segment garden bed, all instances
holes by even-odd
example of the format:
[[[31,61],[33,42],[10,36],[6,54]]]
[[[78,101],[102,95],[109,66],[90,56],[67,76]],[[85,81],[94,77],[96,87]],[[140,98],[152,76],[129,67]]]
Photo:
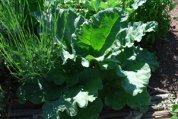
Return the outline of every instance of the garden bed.
[[[73,47],[66,45],[68,41],[65,41],[66,47],[62,51],[64,54],[61,56],[57,52],[55,55],[62,57],[55,65],[63,68],[62,70],[55,67],[50,67],[52,69],[52,74],[54,74],[62,79],[62,81],[56,81],[56,77],[49,73],[49,76],[45,77],[46,75],[40,75],[45,79],[44,82],[38,79],[39,77],[37,76],[38,81],[26,82],[22,85],[11,76],[9,70],[2,67],[0,77],[2,77],[0,80],[3,89],[6,89],[5,102],[4,104],[5,109],[1,116],[5,119],[42,119],[42,108],[52,117],[50,119],[55,116],[60,117],[59,111],[56,110],[55,101],[57,99],[59,105],[60,111],[63,112],[65,109],[71,116],[75,116],[79,110],[79,118],[84,116],[80,108],[84,108],[84,111],[87,105],[94,101],[95,103],[100,105],[99,108],[95,110],[96,112],[92,112],[96,118],[102,107],[102,103],[105,104],[103,109],[99,117],[100,119],[125,119],[137,118],[147,119],[159,118],[160,119],[170,118],[172,105],[178,103],[178,16],[176,16],[178,12],[178,6],[171,13],[172,22],[171,22],[171,28],[164,39],[156,44],[155,46],[148,50],[153,51],[156,55],[158,59],[159,67],[152,75],[147,88],[149,95],[147,94],[146,87],[143,86],[147,86],[147,82],[143,82],[143,80],[149,80],[149,73],[151,75],[151,71],[155,71],[157,64],[155,61],[155,56],[146,50],[143,50],[137,46],[146,32],[154,31],[156,27],[156,22],[148,22],[144,24],[141,22],[136,22],[132,25],[140,29],[140,32],[143,32],[140,37],[138,37],[133,29],[133,34],[139,38],[134,42],[131,35],[123,39],[130,37],[128,44],[124,44],[124,41],[121,48],[122,50],[120,51],[117,49],[118,42],[111,46],[115,48],[115,50],[108,48],[107,51],[111,52],[104,56],[106,58],[112,58],[108,60],[100,59],[97,56],[100,55],[102,47],[109,47],[102,44],[100,44],[101,46],[97,46],[95,42],[91,37],[95,38],[99,36],[97,34],[94,34],[94,37],[90,34],[90,40],[93,40],[92,42],[89,43],[86,41],[89,30],[97,31],[100,27],[111,35],[106,36],[113,38],[112,35],[114,34],[111,31],[109,32],[107,28],[109,25],[106,27],[105,22],[101,22],[102,25],[98,24],[95,26],[89,27],[88,24],[92,25],[100,22],[98,19],[108,22],[106,18],[110,19],[111,22],[113,19],[112,18],[118,15],[118,16],[122,14],[123,19],[127,19],[119,9],[107,9],[100,12],[89,20],[88,24],[84,22],[80,30],[84,31],[84,35],[76,32],[70,36],[77,35],[80,41],[76,42],[76,38],[73,45],[76,45],[74,54],[71,54]],[[56,98],[54,94],[54,98],[50,98],[47,94],[53,91],[49,85],[57,87],[64,91],[59,92],[71,96],[67,93],[71,86],[71,93],[77,86],[84,86],[84,90],[90,89],[91,92],[93,95],[89,95],[90,94],[83,91],[83,89],[75,97],[71,97],[72,101],[68,98],[61,100],[65,95],[61,94],[60,99],[59,96]],[[142,104],[143,108],[138,106],[138,99],[133,98],[138,95],[146,96],[144,98],[151,96],[151,102],[146,113],[143,111],[146,110],[145,105],[149,104],[149,100]],[[118,102],[110,94],[111,92],[108,91],[119,90],[120,92],[116,94],[120,96],[122,94],[124,98],[120,100],[124,103]],[[118,79],[122,79],[121,82],[115,80],[115,75],[112,72],[104,63],[106,63],[108,67],[111,64],[111,66],[114,69],[115,67],[113,67],[121,64],[121,66],[117,67],[117,74],[119,78]],[[141,79],[139,79],[138,84],[133,83],[131,78],[126,78],[128,76],[135,76],[135,81],[136,81],[137,75],[136,72],[139,72],[139,71],[145,75],[143,78],[139,73],[138,76],[142,77]],[[142,56],[147,56],[145,54],[149,55],[151,60],[154,60],[149,62],[149,58],[147,59],[139,56],[134,59],[133,57],[129,57],[133,50],[133,52]],[[19,72],[19,77],[25,77],[27,80],[31,74],[26,73],[20,74]],[[115,54],[117,53],[127,59],[119,59],[116,63],[115,60],[117,58]],[[30,87],[33,92],[33,86],[36,88],[37,94],[33,95],[27,87]],[[38,53],[45,52],[46,51],[44,47],[48,46],[42,43],[42,52],[37,52],[37,58],[34,59],[38,59]],[[104,37],[99,38],[107,41],[104,33],[99,31],[99,34]],[[85,99],[85,104],[80,104],[81,101],[78,100],[84,99],[82,96],[89,96]],[[44,100],[36,97],[38,93],[44,97]],[[46,65],[42,63],[41,68],[44,68],[44,71],[46,71]],[[129,103],[126,100],[130,98],[135,99],[135,102],[131,100]],[[103,73],[106,67],[106,73],[111,73],[111,75],[106,75]],[[139,44],[144,45],[149,42],[149,40]],[[89,55],[86,57],[85,53],[83,53],[83,48]],[[69,83],[69,79],[74,77],[74,81]],[[73,69],[76,68],[74,71],[69,69],[72,63]],[[75,15],[71,17],[76,17],[75,14],[70,13],[64,15]],[[111,81],[107,79],[111,76],[114,77]],[[20,99],[24,99],[24,100],[20,100],[23,104],[19,104],[19,98],[21,96]],[[116,110],[122,109],[121,111],[114,111],[111,108],[117,109]],[[27,49],[31,50],[32,47],[27,45]],[[40,65],[37,64],[37,71],[43,71],[38,69]],[[92,73],[94,77],[88,76],[89,73]],[[96,79],[94,81],[88,80],[89,78]],[[143,28],[139,28],[139,24],[143,25]],[[122,24],[123,22],[121,19],[118,24]],[[58,72],[54,72],[57,70],[63,75],[59,75]],[[102,76],[100,77],[100,74],[103,73],[106,77]],[[70,38],[67,36],[68,32],[63,37]],[[18,94],[24,93],[24,94],[16,96],[18,90]],[[144,112],[135,111],[134,109],[140,110]],[[119,17],[113,23],[117,23]],[[127,69],[128,66],[137,63]],[[20,89],[25,92],[19,93]],[[124,29],[128,29],[128,31],[131,24],[128,25],[129,27]],[[40,103],[36,105],[30,102],[34,102],[34,103]],[[46,103],[45,108],[41,106]],[[51,111],[52,107],[56,112]],[[43,85],[47,90],[43,90]],[[61,65],[63,60],[64,67]],[[127,63],[124,60],[129,59]],[[56,96],[59,90],[56,90]],[[107,14],[110,12],[114,15]],[[104,93],[101,90],[105,86],[105,88],[103,89]],[[114,30],[111,26],[110,30]],[[121,36],[125,34],[121,32]],[[128,107],[121,109],[127,105]],[[20,63],[17,61],[17,66]],[[86,70],[82,73],[81,70]],[[66,103],[61,104],[61,101]],[[60,105],[65,105],[65,108]],[[94,86],[92,90],[90,87]],[[69,103],[70,105],[67,105],[66,102]],[[63,46],[61,45],[58,50]],[[44,61],[46,61],[44,55]],[[98,72],[101,68],[101,72]],[[82,74],[77,76],[76,74]],[[86,81],[82,80],[86,78]],[[112,82],[116,81],[116,84]],[[108,85],[110,82],[112,85]],[[96,97],[92,97],[94,94]],[[91,107],[88,108],[91,111]],[[148,30],[147,27],[151,28]],[[104,79],[100,80],[101,77]],[[65,113],[63,116],[66,117]],[[78,18],[77,20],[82,20]],[[147,64],[143,66],[142,64]],[[128,72],[133,70],[133,72]],[[35,75],[31,77],[34,78]],[[49,79],[52,77],[51,81]],[[123,80],[128,80],[124,82]],[[110,106],[111,108],[105,106]],[[138,16],[135,16],[136,19]],[[128,24],[126,21],[125,24]],[[123,25],[124,28],[126,25]],[[154,38],[157,38],[153,35]],[[47,59],[48,62],[50,59]],[[67,60],[70,60],[68,63]],[[118,88],[118,85],[121,86]],[[18,89],[19,86],[22,86]],[[65,85],[67,88],[64,88]],[[99,100],[96,99],[99,97]],[[118,96],[117,99],[120,99]],[[70,21],[68,25],[70,25]],[[67,30],[71,31],[67,28]],[[46,31],[44,30],[44,34]],[[40,40],[38,38],[36,40]],[[118,63],[118,61],[122,61]],[[68,77],[68,75],[72,75]],[[117,14],[118,11],[119,15]],[[110,57],[107,56],[111,55]],[[105,15],[104,17],[102,15]],[[83,42],[83,44],[80,43]],[[92,50],[90,48],[93,48]],[[123,70],[121,69],[123,67]],[[111,87],[107,88],[109,86]],[[40,90],[38,89],[40,87]],[[27,95],[30,94],[30,96]],[[76,99],[76,102],[74,100]],[[93,106],[96,107],[96,105]],[[79,108],[78,110],[76,108]]]
[[[155,48],[157,49],[156,52],[160,65],[158,69],[155,73],[153,73],[150,83],[150,87],[148,87],[149,92],[152,96],[152,102],[151,104],[148,112],[144,114],[135,111],[127,108],[128,109],[124,109],[121,111],[114,111],[110,109],[104,109],[102,113],[101,114],[100,119],[124,119],[122,118],[130,119],[134,116],[142,116],[142,119],[169,119],[171,116],[171,114],[167,107],[171,108],[170,107],[170,102],[174,103],[173,100],[176,100],[178,93],[177,85],[177,81],[170,79],[178,79],[177,75],[178,69],[178,60],[173,59],[175,58],[178,53],[177,46],[178,48],[178,26],[174,20],[172,26],[175,29],[171,29],[166,38],[166,39],[170,40],[163,43],[162,43]],[[15,97],[13,89],[15,89],[14,85],[19,85],[15,83],[13,84],[12,85],[12,81],[13,80],[8,77],[6,81],[7,81],[6,87],[11,89],[11,90],[7,97],[9,97],[6,103],[7,104],[6,111],[4,114],[4,118],[13,119],[41,119],[42,110],[40,105],[27,104],[25,105],[19,105],[18,106],[17,101],[14,101]]]

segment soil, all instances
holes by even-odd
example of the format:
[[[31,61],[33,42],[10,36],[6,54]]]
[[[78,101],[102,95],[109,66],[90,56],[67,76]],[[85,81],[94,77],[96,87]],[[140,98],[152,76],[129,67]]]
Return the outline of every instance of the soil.
[[[159,65],[159,67],[156,72],[153,73],[150,82],[150,86],[152,86],[154,88],[158,88],[166,90],[173,92],[175,92],[177,95],[178,97],[178,4],[177,7],[170,13],[171,15],[171,25],[170,30],[165,38],[166,42],[158,44],[155,49],[155,53],[158,59]],[[176,0],[174,1],[178,3],[178,0]]]

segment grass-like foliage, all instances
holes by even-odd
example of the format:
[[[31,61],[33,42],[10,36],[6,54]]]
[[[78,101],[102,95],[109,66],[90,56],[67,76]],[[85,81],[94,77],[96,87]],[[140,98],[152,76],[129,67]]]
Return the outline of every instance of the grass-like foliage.
[[[4,62],[14,76],[18,78],[21,85],[20,86],[17,93],[21,102],[31,101],[36,104],[40,103],[44,103],[43,108],[43,113],[44,119],[66,119],[70,118],[79,119],[97,119],[103,107],[108,106],[115,110],[119,110],[126,106],[144,112],[146,111],[150,101],[149,95],[146,89],[151,75],[151,71],[155,71],[158,66],[155,55],[147,50],[135,45],[135,42],[140,43],[145,35],[155,32],[159,24],[153,19],[139,20],[136,13],[141,10],[148,1],[146,0],[133,0],[119,1],[110,0],[106,1],[94,0],[76,0],[42,0],[38,1],[32,0],[16,0],[12,3],[7,0],[1,0],[0,35],[0,51],[3,58]]]
[[[43,76],[50,70],[55,59],[54,58],[54,48],[58,44],[54,44],[55,40],[56,40],[54,36],[48,34],[42,33],[38,34],[37,31],[38,29],[40,32],[40,27],[35,26],[37,21],[33,16],[29,16],[32,14],[27,1],[25,1],[22,3],[18,2],[20,1],[11,2],[5,1],[1,1],[2,3],[2,7],[4,14],[2,14],[1,21],[1,29],[4,31],[1,31],[1,52],[8,67],[15,76],[23,80],[32,79],[38,76],[42,77]]]

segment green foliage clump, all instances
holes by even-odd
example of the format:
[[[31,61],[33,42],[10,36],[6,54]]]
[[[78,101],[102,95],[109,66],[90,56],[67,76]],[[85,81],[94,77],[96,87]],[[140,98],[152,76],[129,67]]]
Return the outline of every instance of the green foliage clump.
[[[143,46],[149,47],[155,44],[155,43],[159,43],[162,39],[163,41],[169,29],[170,19],[170,17],[169,12],[174,8],[176,4],[171,1],[173,0],[91,0],[89,5],[90,7],[88,8],[92,8],[93,11],[98,11],[102,9],[116,7],[118,6],[121,7],[127,11],[130,15],[129,21],[141,21],[145,22],[152,21],[156,21],[158,24],[158,28],[157,26],[156,32],[147,34],[141,44],[143,44]],[[132,7],[138,10],[132,11],[131,7]],[[94,1],[96,2],[91,2]],[[141,7],[138,7],[139,6]]]
[[[172,106],[172,111],[173,117],[172,115],[171,119],[177,119],[178,117],[178,104],[176,104]]]
[[[26,7],[25,7],[27,3],[25,4],[21,4],[21,6],[19,6],[18,10],[14,10],[16,9],[16,7],[13,3],[9,3],[6,1],[7,2],[2,2],[3,10],[5,12],[2,16],[1,20],[2,28],[5,30],[1,32],[0,41],[1,39],[0,49],[1,47],[1,53],[9,69],[17,78],[22,79],[32,79],[37,76],[42,77],[45,75],[44,72],[48,72],[50,69],[51,65],[54,61],[50,59],[56,57],[53,55],[57,55],[53,48],[60,44],[54,44],[56,38],[51,35],[41,33],[39,34],[34,31],[38,28],[34,26],[33,26],[37,21],[38,20],[33,20],[33,15],[31,18],[30,14],[31,15],[33,11],[26,10],[25,12]],[[20,8],[23,11],[19,11]],[[27,12],[26,14],[24,13]]]
[[[169,29],[170,21],[170,16],[169,14],[171,10],[175,7],[175,3],[172,2],[172,0],[147,0],[144,4],[144,5],[140,7],[134,12],[132,18],[131,16],[131,20],[135,21],[140,21],[147,22],[151,20],[156,21],[158,23],[158,27],[156,31],[156,32],[148,34],[144,39],[142,42],[143,45],[147,47],[151,46],[149,45],[155,45],[153,44],[158,43],[162,40],[164,40],[164,38],[166,35]]]

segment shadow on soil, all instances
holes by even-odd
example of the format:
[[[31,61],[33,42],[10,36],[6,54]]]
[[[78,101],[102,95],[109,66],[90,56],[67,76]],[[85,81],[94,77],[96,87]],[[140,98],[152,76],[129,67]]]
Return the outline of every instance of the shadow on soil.
[[[159,65],[159,67],[156,72],[154,72],[150,81],[150,84],[151,86],[156,88],[157,87],[167,90],[172,91],[176,91],[174,92],[178,93],[178,35],[175,35],[177,34],[173,32],[169,32],[166,38],[168,42],[159,44],[156,48],[156,54],[158,59]]]

